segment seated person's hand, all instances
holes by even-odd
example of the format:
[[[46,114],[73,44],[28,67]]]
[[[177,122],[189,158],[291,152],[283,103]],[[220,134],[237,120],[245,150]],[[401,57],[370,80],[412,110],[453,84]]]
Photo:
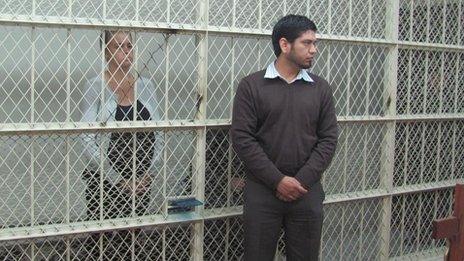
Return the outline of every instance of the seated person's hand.
[[[242,178],[236,177],[232,177],[230,181],[230,184],[233,190],[235,190],[239,191],[243,189],[245,185],[245,180]]]
[[[132,179],[124,179],[120,180],[118,184],[117,183],[118,188],[125,192],[131,195],[134,191],[136,195],[142,195],[148,191],[150,187],[152,180],[151,174],[147,174],[141,177],[140,177],[135,180],[135,192],[133,188],[134,188]]]
[[[141,195],[147,192],[149,189],[152,182],[152,178],[150,174],[146,174],[136,181],[136,193],[137,195]]]

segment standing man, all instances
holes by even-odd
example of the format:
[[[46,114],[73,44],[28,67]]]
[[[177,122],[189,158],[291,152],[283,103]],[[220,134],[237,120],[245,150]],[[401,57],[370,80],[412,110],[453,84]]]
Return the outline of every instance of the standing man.
[[[328,166],[334,154],[337,141],[337,124],[332,92],[328,83],[322,78],[305,70],[311,67],[316,51],[316,24],[305,16],[287,15],[279,20],[273,28],[272,43],[277,59],[264,70],[256,72],[242,79],[238,86],[234,102],[231,132],[233,146],[236,152],[245,165],[247,176],[245,191],[244,220],[245,238],[245,261],[273,261],[281,227],[284,227],[287,259],[291,261],[300,260],[318,260],[323,217],[322,204],[325,196],[321,183],[322,174]]]

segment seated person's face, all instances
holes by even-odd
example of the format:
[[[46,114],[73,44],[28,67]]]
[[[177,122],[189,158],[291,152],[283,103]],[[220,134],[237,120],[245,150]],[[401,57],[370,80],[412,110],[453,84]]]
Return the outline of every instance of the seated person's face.
[[[127,69],[132,65],[133,59],[133,47],[131,41],[131,37],[129,33],[123,32],[118,32],[113,35],[111,39],[108,43],[106,49],[106,59],[110,65],[118,67],[118,68]]]

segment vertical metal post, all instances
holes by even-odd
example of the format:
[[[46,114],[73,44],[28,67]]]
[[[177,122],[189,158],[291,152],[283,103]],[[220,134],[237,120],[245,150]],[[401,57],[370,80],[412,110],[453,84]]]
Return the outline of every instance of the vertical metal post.
[[[346,110],[345,114],[346,116],[350,115],[351,107],[351,101],[350,103],[352,84],[352,72],[351,68],[353,65],[352,51],[354,51],[354,48],[358,48],[358,46],[354,45],[349,45],[347,46],[348,50],[347,59],[348,63],[347,70],[347,75],[346,94]]]
[[[170,13],[171,9],[171,0],[165,0],[167,1],[167,5],[165,6],[167,6],[166,15],[167,16],[166,19],[167,23],[171,23],[171,17]]]
[[[107,47],[107,43],[105,41],[106,35],[104,29],[101,34],[103,43],[101,50],[101,73],[100,71],[101,76],[100,97],[100,103],[102,108],[105,108],[105,93],[106,89],[105,76],[106,66],[105,51]],[[100,176],[100,185],[99,183],[100,201],[100,220],[103,220],[103,199],[104,197],[103,192],[104,170],[104,164],[105,152],[103,148],[101,143],[99,147],[100,157],[100,170],[99,168]],[[103,119],[103,113],[98,111],[97,121],[105,121],[108,119]],[[98,133],[95,135],[103,135]]]
[[[233,1],[232,12],[232,28],[235,28],[236,26],[236,19],[237,21],[236,14],[236,7],[237,9],[236,2],[238,0],[231,0]]]
[[[411,1],[410,4],[409,22],[409,39],[410,41],[414,41],[413,36],[413,30],[414,14],[414,1]]]
[[[366,176],[368,171],[367,166],[368,152],[367,152],[369,140],[369,124],[365,124],[366,128],[363,134],[363,154],[362,177],[362,186],[361,190],[366,190]],[[369,111],[370,97],[369,93],[371,84],[371,77],[372,69],[371,64],[372,56],[372,52],[371,48],[375,47],[368,47],[367,53],[368,57],[367,62],[367,70],[366,81],[367,85],[365,85],[366,91],[365,104],[365,108],[364,115],[369,115]],[[362,259],[362,251],[365,241],[363,240],[365,237],[364,233],[365,229],[364,228],[366,225],[364,221],[365,217],[366,209],[365,205],[369,202],[364,200],[361,205],[361,213],[364,213],[361,217],[360,228],[360,237],[359,243],[360,249],[358,258]],[[370,37],[371,12],[372,1],[369,0],[369,12],[368,33]],[[373,136],[376,133],[375,129],[377,125],[374,123],[372,129]]]
[[[444,86],[444,81],[445,69],[444,71],[445,65],[445,58],[448,56],[446,56],[444,51],[441,51],[440,57],[441,61],[440,67],[440,77],[439,96],[439,106],[438,113],[447,113],[443,111],[443,103],[445,100],[443,96],[443,94],[444,88],[451,89],[451,86]]]
[[[424,83],[424,85],[420,87],[424,88],[423,89],[423,97],[422,112],[420,113],[426,114],[427,112],[427,103],[428,87],[430,83],[429,82],[428,72],[429,70],[429,64],[430,56],[434,54],[431,53],[431,51],[426,51],[425,54],[426,54],[425,61]]]
[[[197,35],[198,65],[198,70],[197,97],[199,97],[199,106],[194,119],[199,122],[204,123],[206,119],[207,98],[208,48],[208,31],[204,34]],[[196,130],[196,145],[194,167],[194,179],[196,191],[195,195],[198,200],[204,202],[205,196],[205,174],[206,127]],[[194,235],[192,254],[193,259],[198,261],[203,260],[204,252],[203,246],[204,232],[204,220],[193,224],[193,237]],[[208,25],[208,0],[201,0],[198,12],[198,19],[207,31]],[[195,211],[199,214],[203,214],[203,206],[198,206]]]
[[[441,159],[442,141],[442,129],[446,128],[445,124],[447,123],[445,122],[438,122],[438,126],[437,131],[438,131],[437,136],[437,143],[436,150],[437,154],[436,157],[437,163],[435,167],[435,176],[433,180],[433,182],[437,182],[439,181],[440,171]],[[434,170],[429,170],[432,171]]]
[[[73,0],[68,0],[68,17],[71,18],[72,18],[72,8]]]
[[[310,7],[311,1],[305,1],[306,3],[305,8],[306,6],[306,10],[305,14],[307,17],[311,17],[310,11]]]
[[[231,51],[231,62],[229,80],[229,92],[231,104],[230,107],[229,116],[230,120],[232,118],[233,104],[235,83],[234,78],[235,80],[235,66],[234,68],[235,60],[235,42],[234,37],[230,37],[231,48],[230,53]],[[232,177],[234,176],[232,172],[234,151],[233,153],[232,141],[230,139],[228,150],[228,182],[229,180],[228,189],[228,194],[227,207],[231,207],[232,194],[230,184]],[[229,261],[229,250],[228,252],[230,241],[229,239],[230,235],[231,223],[230,219],[226,219],[225,247],[226,245],[225,254],[225,259]]]
[[[32,0],[32,16],[34,17],[36,14],[37,4],[36,0]]]
[[[405,247],[404,243],[405,237],[405,224],[406,200],[407,195],[403,195],[398,197],[400,202],[401,202],[401,220],[400,225],[401,223],[400,240],[400,256],[404,255],[405,251]]]
[[[64,242],[65,240],[66,250],[66,260],[69,261],[71,260],[71,238],[68,236],[66,236]]]
[[[426,130],[429,126],[430,125],[426,122],[421,122],[420,121],[419,126],[421,126],[420,143],[420,177],[418,183],[424,183],[425,181],[424,176],[426,172],[427,174],[429,170],[425,170],[425,163],[427,159],[427,161],[429,160],[424,157],[426,157],[425,152],[426,134]]]
[[[365,111],[365,115],[369,115],[369,106],[371,99],[370,92],[371,80],[371,76],[373,73],[373,69],[371,65],[371,61],[373,60],[372,56],[373,48],[375,52],[375,47],[368,47],[367,54],[368,58],[366,67],[367,67],[366,73],[367,71],[366,80],[367,83],[366,88]],[[370,38],[372,37],[371,33],[372,27],[371,28],[372,20],[372,0],[368,0],[368,37]]]
[[[164,146],[163,151],[163,180],[162,184],[163,202],[163,209],[162,213],[166,218],[168,214],[168,206],[167,183],[167,171],[168,151],[167,146],[168,148],[169,137],[167,131],[163,131]],[[169,84],[170,56],[170,52],[169,35],[167,35],[165,39],[166,50],[165,75],[164,98],[165,103],[164,106],[165,107],[164,120],[168,123],[169,115]],[[167,246],[166,235],[166,228],[162,228],[162,260],[166,261],[166,250]]]
[[[353,32],[352,28],[353,26],[353,5],[352,0],[349,0],[348,3],[349,7],[348,5],[348,35],[351,36],[352,36]]]
[[[425,40],[428,44],[430,41],[430,30],[431,16],[430,11],[431,13],[431,5],[430,1],[432,0],[426,0],[427,9],[426,14],[426,19],[427,23],[426,28],[426,38]],[[417,42],[423,41],[423,39],[417,39]]]
[[[339,193],[347,193],[347,177],[348,173],[347,169],[348,163],[348,156],[347,152],[348,148],[348,139],[344,139],[343,146],[343,164],[342,187],[342,192],[339,191]],[[348,58],[347,58],[349,65],[348,64],[347,75],[348,79],[347,82],[347,97],[346,110],[345,115],[349,115],[349,93],[351,82],[350,69],[352,60],[351,59],[351,48],[352,47],[348,46]],[[340,209],[342,213],[341,213],[340,217],[341,227],[342,228],[339,237],[343,240],[345,233],[345,208],[341,207]],[[343,251],[344,244],[340,244],[338,250],[340,257],[344,256]],[[345,126],[345,130],[349,129]],[[349,125],[351,124],[346,124]]]
[[[443,0],[442,6],[443,4],[442,13],[442,43],[444,44],[448,44],[446,40],[446,13],[447,1],[445,0]],[[450,42],[449,44],[451,44]]]
[[[231,206],[232,194],[231,182],[233,175],[232,170],[233,152],[232,141],[228,138],[230,137],[226,136],[227,139],[229,139],[227,153],[228,151],[227,158],[228,156],[227,165],[227,178],[228,182],[227,189],[227,202],[226,207],[230,207]],[[233,89],[234,91],[233,71],[234,73],[234,55],[235,55],[233,43],[233,38],[231,38],[231,65],[230,72],[229,77],[230,75],[229,86],[229,92],[231,104],[229,108],[229,117],[231,120],[232,116],[232,112],[234,95]]]
[[[95,143],[96,142],[100,142],[99,147],[100,162],[99,171],[99,192],[100,196],[99,201],[99,218],[102,222],[104,218],[104,209],[103,205],[104,195],[104,185],[103,187],[105,177],[104,162],[106,152],[104,150],[102,142],[102,139],[96,139]],[[106,67],[107,65],[105,55],[105,51],[107,47],[107,43],[105,43],[105,33],[104,29],[101,33],[102,39],[102,45],[100,57],[101,57],[101,73],[100,100],[101,108],[105,108],[106,101],[105,100],[105,93],[106,89],[105,76]],[[98,241],[99,249],[99,260],[103,260],[103,248],[104,250],[103,242],[104,234],[100,232]],[[98,122],[105,121],[105,122],[109,119],[103,119],[103,113],[98,111],[97,120]],[[103,4],[104,8],[104,17],[106,14],[106,0],[104,0]],[[96,133],[96,138],[99,135],[107,135],[109,134]]]
[[[453,134],[452,135],[452,153],[451,170],[451,174],[450,178],[455,180],[456,170],[456,132],[458,127],[457,125],[458,121],[454,121],[452,125]],[[456,59],[456,63],[455,84],[455,90],[454,95],[455,93],[454,104],[454,112],[458,114],[458,100],[459,94],[458,92],[460,83],[459,81],[460,75],[459,73],[461,56],[464,57],[464,54],[458,54],[458,58]]]
[[[372,0],[369,0],[368,3],[368,37],[371,38],[372,38],[372,13],[373,5]],[[370,60],[371,59],[367,60],[370,61]],[[368,68],[370,68],[369,66]]]
[[[418,195],[419,199],[418,203],[414,202],[417,204],[418,204],[418,212],[416,217],[417,221],[415,233],[416,235],[415,234],[416,239],[414,251],[419,252],[421,240],[421,229],[423,212],[422,208],[423,204],[423,193],[422,193],[421,193],[415,195]]]
[[[367,166],[367,159],[369,158],[367,149],[368,151],[369,136],[368,138],[369,132],[369,125],[371,124],[363,124],[366,128],[363,132],[363,151],[362,160],[363,158],[362,167],[362,172],[361,189],[359,190],[366,190],[366,176],[368,171]],[[365,205],[367,201],[361,203],[361,211],[362,215],[361,216],[360,227],[359,244],[358,259],[361,260],[362,258],[364,240],[363,240],[365,236],[364,235],[365,217],[364,213],[366,213],[365,210],[366,210]],[[374,125],[374,129],[372,133],[375,133],[375,126],[377,125]],[[370,83],[369,79],[366,83]]]
[[[327,31],[330,36],[332,33],[332,12],[333,4],[332,0],[328,0],[328,26],[327,24],[328,29]]]
[[[461,75],[460,74],[460,64],[462,61],[460,60],[464,58],[464,54],[462,52],[461,54],[457,54],[456,64],[455,71],[455,87],[454,96],[455,94],[454,101],[454,113],[458,113],[459,111],[458,105],[459,97],[459,90],[460,82],[459,80]]]
[[[35,202],[35,194],[34,190],[35,176],[34,174],[35,170],[34,166],[35,164],[35,153],[34,146],[36,142],[36,136],[32,136],[32,139],[30,149],[31,160],[30,165],[30,181],[31,201],[31,227],[33,227],[35,223],[35,214],[34,210]],[[35,261],[35,253],[36,249],[35,248],[35,244],[31,244],[31,259]]]
[[[164,71],[165,76],[164,97],[164,113],[163,120],[168,123],[169,117],[169,98],[170,76],[170,52],[171,47],[169,41],[170,35],[166,35],[165,40],[166,51],[165,56],[166,56],[165,61],[165,73]],[[164,142],[165,147],[167,143],[167,134],[168,133],[164,132],[165,139]],[[165,169],[164,174],[164,180],[166,180],[166,168],[163,169]],[[164,185],[164,196],[166,196],[166,188]],[[165,157],[164,161],[165,165],[168,157]],[[164,150],[164,151],[166,155],[166,150]]]
[[[71,94],[71,39],[72,35],[71,33],[71,29],[67,29],[67,37],[66,41],[67,47],[66,73],[66,120],[68,123],[71,122],[71,110],[70,106]],[[66,153],[65,157],[66,165],[66,218],[66,223],[70,223],[71,202],[70,197],[70,192],[71,188],[70,183],[70,151],[72,147],[69,135],[66,135],[65,142],[66,140]],[[70,241],[69,237],[65,237],[66,247],[66,260],[70,261]],[[72,0],[69,0],[69,12],[71,15]]]
[[[206,133],[206,127],[196,130],[196,145],[194,166],[195,184],[196,192],[195,194],[197,199],[204,202],[205,176],[205,163]],[[206,98],[206,71],[203,72],[203,65],[206,65],[205,57],[199,59],[199,63],[204,64],[199,66],[199,71],[198,95],[202,98],[199,109],[196,116],[196,120],[200,122],[205,120],[206,106],[205,100]],[[203,244],[204,224],[202,221],[195,224],[193,228],[194,230],[194,245],[193,260],[203,260]],[[207,55],[207,50],[203,50],[207,43],[205,43],[206,40],[202,34],[199,38],[204,38],[199,41],[199,56],[202,57],[202,52]],[[203,206],[198,206],[195,211],[200,214],[203,212]]]
[[[396,116],[396,93],[398,81],[397,79],[398,63],[398,45],[388,47],[385,65],[386,70],[384,100],[385,108],[385,114],[392,117]],[[390,122],[386,124],[386,132],[384,136],[382,147],[381,168],[381,187],[390,193],[393,188],[394,162],[395,142],[396,122]],[[387,196],[382,199],[381,227],[380,236],[380,260],[388,260],[390,249],[390,236],[392,213],[392,196]],[[386,21],[390,21],[386,26],[385,30],[386,34],[386,39],[390,41],[398,41],[399,15],[399,0],[393,0],[386,3]]]
[[[71,110],[70,106],[71,94],[71,85],[70,81],[71,69],[71,39],[70,41],[71,35],[71,31],[69,28],[67,31],[67,49],[66,72],[66,122],[70,123],[71,119]],[[69,135],[66,135],[66,154],[65,158],[66,164],[66,222],[69,223],[70,221],[70,175],[70,151],[71,147]]]
[[[139,57],[137,44],[138,38],[137,32],[134,32],[132,41],[134,62],[130,71],[133,72],[135,67],[135,80],[133,88],[134,88],[133,108],[133,121],[136,122],[137,121],[138,113],[137,103],[138,97],[138,87],[139,80],[142,76],[138,74],[139,70],[138,69],[138,61]],[[137,142],[137,132],[133,132],[132,135],[133,139],[132,148],[133,153],[132,164],[132,191],[131,195],[132,207],[132,217],[137,217],[136,208],[136,191],[137,183],[138,179],[143,177],[137,177]],[[131,252],[131,259],[136,260],[135,248],[136,234],[134,229],[130,229],[131,241],[131,246],[130,244]],[[129,31],[129,37],[133,34]],[[134,77],[133,73],[130,74]],[[137,10],[137,16],[138,14],[138,8]],[[136,3],[138,6],[138,1]]]
[[[31,51],[31,76],[30,74],[31,80],[31,115],[30,122],[32,125],[35,121],[35,80],[36,74],[35,76],[36,42],[36,28],[32,26],[31,33],[31,46],[32,44]],[[31,204],[30,208],[31,226],[34,226],[35,214],[34,208],[35,202],[35,192],[34,188],[35,178],[34,171],[35,173],[35,154],[34,149],[36,136],[32,136],[31,139],[30,154],[31,158],[30,165],[30,188]],[[33,261],[35,258],[35,245],[31,243],[31,257]],[[34,5],[35,6],[35,1],[33,1]],[[33,10],[35,13],[35,8]]]
[[[164,261],[168,260],[166,258],[166,248],[167,244],[166,237],[166,233],[167,227],[163,227],[162,232],[162,260]]]
[[[283,1],[283,13],[285,16],[288,12],[288,8],[287,3],[289,1]]]
[[[35,80],[36,76],[35,69],[36,49],[36,28],[32,26],[31,31],[31,69],[30,73],[31,81],[31,109],[30,122],[31,124],[35,123]]]
[[[408,71],[407,90],[407,99],[406,110],[406,114],[410,115],[412,113],[411,106],[411,95],[412,77],[412,65],[413,55],[412,55],[414,51],[410,49],[407,49],[408,61]]]
[[[438,199],[440,195],[438,190],[435,190],[433,194],[434,201],[433,214],[433,219],[431,220],[435,220],[437,219],[438,209]],[[438,243],[435,239],[434,241],[433,239],[432,244],[434,247],[438,247]]]
[[[102,0],[102,7],[103,5],[102,9],[103,9],[102,11],[103,19],[104,21],[107,17],[107,0]]]
[[[137,151],[137,132],[131,133],[132,137],[132,151],[134,152],[132,155],[132,182],[131,187],[132,185],[131,201],[132,217],[136,217],[136,192],[135,194],[137,184],[135,183],[139,177],[137,177],[137,156],[135,152]],[[133,66],[131,69],[129,74],[125,76],[129,81],[130,75],[134,76],[132,72],[136,73],[135,80],[133,88],[134,88],[134,98],[132,108],[133,106],[133,122],[137,121],[138,110],[137,106],[138,92],[138,84],[140,75],[137,74],[137,64],[138,57],[137,46],[136,41],[137,43],[137,35],[138,34],[134,33],[134,38],[132,39],[133,43],[133,54],[135,58]],[[136,70],[132,69],[136,67]]]
[[[235,81],[235,40],[233,36],[231,38],[230,36],[231,48],[231,64],[230,69],[229,92],[231,101],[230,112],[230,120],[232,117],[233,105],[233,101],[235,93],[234,91],[235,85],[234,87]]]
[[[135,0],[135,10],[136,8],[135,12],[136,10],[135,15],[135,20],[138,21],[140,20],[140,5],[139,0]]]
[[[464,1],[462,0],[460,0],[458,4],[458,21],[463,21],[464,17],[462,16],[463,14],[462,7],[463,9]],[[463,32],[462,25],[461,27],[458,23],[457,30],[457,40],[456,44],[460,44],[463,45],[464,43],[464,42],[461,42],[461,35]]]
[[[263,15],[262,8],[262,4],[263,0],[258,0],[258,28],[261,30],[263,30],[262,25],[262,19]]]
[[[232,143],[228,136],[225,138],[229,139],[228,154],[227,176],[228,185],[227,186],[227,202],[226,207],[229,207],[228,208],[232,206],[232,189],[231,187],[233,175],[232,171],[233,157],[233,152]],[[231,226],[230,225],[230,219],[226,219],[225,222],[226,229],[225,234],[225,260],[229,260],[228,252],[230,241],[229,243],[230,230]]]

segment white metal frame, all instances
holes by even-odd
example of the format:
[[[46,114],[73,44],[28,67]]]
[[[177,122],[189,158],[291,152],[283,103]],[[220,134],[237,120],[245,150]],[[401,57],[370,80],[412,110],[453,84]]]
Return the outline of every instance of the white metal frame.
[[[73,17],[72,0],[68,1],[67,15],[62,17],[37,15],[37,1],[32,0],[31,15],[0,13],[0,26],[23,26],[31,28],[32,48],[31,56],[32,66],[30,73],[31,85],[31,111],[29,123],[0,123],[0,137],[31,136],[30,163],[29,172],[31,184],[36,183],[35,169],[36,163],[37,137],[41,135],[64,135],[67,152],[65,156],[66,177],[65,186],[70,189],[70,151],[71,141],[68,135],[100,132],[125,131],[156,131],[163,131],[166,143],[168,131],[179,130],[191,130],[196,134],[195,157],[193,162],[194,192],[197,199],[204,201],[205,189],[206,133],[209,128],[226,128],[230,125],[231,105],[226,119],[211,119],[207,117],[208,94],[209,36],[225,36],[231,45],[230,61],[234,62],[241,54],[236,52],[236,45],[241,38],[254,38],[268,40],[271,32],[263,27],[263,0],[258,2],[257,16],[257,28],[240,28],[237,19],[242,14],[237,14],[237,5],[242,3],[238,0],[232,0],[231,26],[209,26],[209,12],[210,0],[201,0],[196,8],[197,21],[190,24],[173,22],[171,0],[167,0],[166,22],[141,21],[139,10],[142,6],[135,0],[135,15],[133,21],[107,19],[107,1],[102,2],[102,18],[87,18]],[[328,195],[324,204],[328,206],[339,203],[360,202],[371,199],[380,201],[381,206],[379,259],[383,260],[398,257],[392,254],[391,236],[393,213],[393,198],[411,194],[422,197],[422,193],[451,189],[456,182],[464,182],[455,172],[456,164],[462,164],[457,157],[458,124],[464,121],[464,112],[458,108],[459,76],[460,56],[464,51],[464,44],[430,43],[431,24],[427,23],[427,40],[422,42],[400,40],[398,33],[400,10],[402,0],[386,1],[385,38],[374,38],[371,33],[373,24],[373,0],[368,1],[368,36],[362,37],[353,35],[354,0],[349,0],[349,35],[338,35],[333,31],[336,25],[332,15],[336,1],[326,0],[329,6],[328,13],[327,32],[317,35],[323,43],[333,43],[350,46],[354,45],[385,48],[386,56],[384,65],[383,115],[369,115],[370,96],[365,99],[365,113],[361,116],[350,115],[350,89],[357,73],[349,66],[347,70],[348,79],[346,112],[337,118],[340,125],[380,123],[384,128],[382,139],[380,170],[380,186],[375,189]],[[65,88],[67,95],[65,107],[67,113],[66,122],[37,122],[35,112],[37,71],[34,66],[37,58],[36,28],[65,28],[67,35],[66,50],[71,53],[71,29],[77,28],[86,29],[127,29],[166,34],[165,53],[164,118],[156,122],[92,122],[72,122],[70,117],[71,107],[71,59],[68,55],[65,65],[67,73]],[[30,187],[31,225],[27,227],[0,228],[0,252],[2,244],[13,244],[18,240],[37,240],[58,236],[69,240],[68,236],[116,230],[130,230],[134,239],[134,229],[153,227],[167,227],[179,224],[193,224],[192,234],[193,240],[191,255],[194,260],[201,260],[208,249],[204,249],[205,220],[226,220],[229,229],[229,218],[240,217],[243,207],[228,205],[219,209],[207,209],[198,206],[195,212],[184,214],[167,214],[167,201],[162,214],[113,220],[103,220],[102,213],[98,221],[70,222],[71,195],[66,193],[66,222],[62,224],[42,225],[36,224],[34,209],[36,203],[34,186]],[[453,122],[452,151],[452,177],[438,182],[441,144],[440,138],[437,147],[437,164],[434,176],[436,181],[429,183],[395,186],[393,180],[395,173],[395,137],[398,124],[424,123],[427,122]],[[445,52],[457,54],[454,106],[454,113],[443,113],[443,87],[439,91],[440,109],[434,114],[427,114],[427,88],[421,89],[424,94],[423,113],[414,115],[410,110],[411,92],[413,51],[410,53],[406,113],[400,114],[397,110],[397,100],[405,97],[397,97],[399,61],[399,51],[408,49],[426,51],[425,80],[429,78],[429,51],[441,51],[440,86],[444,85]],[[172,109],[167,98],[172,77],[169,64],[173,58],[172,47],[169,36],[179,33],[196,36],[196,43],[198,84],[195,93],[200,97],[195,119],[170,119],[168,111]],[[362,149],[363,160],[361,164],[363,189],[369,180],[367,166],[369,133],[365,131]],[[237,78],[239,73],[232,63],[228,76],[230,87],[225,95],[232,101]],[[332,55],[336,47],[328,46],[327,77],[330,82],[336,77],[331,70],[337,61]],[[166,195],[167,166],[168,152],[164,149],[162,170],[164,179],[162,193]],[[368,49],[367,62],[368,71],[367,82],[371,81],[374,63],[372,50]],[[228,152],[227,179],[231,180],[234,154],[229,144]],[[339,147],[343,147],[344,174],[347,170],[349,144],[346,139]],[[425,253],[419,249],[411,254],[401,246],[401,256],[414,255],[419,256]],[[464,1],[450,1],[442,3],[459,3],[458,13],[461,20]],[[413,38],[413,13],[410,12],[409,40]],[[406,126],[406,148],[410,147],[409,138],[412,131]],[[420,159],[422,168],[426,159],[422,142]],[[430,22],[430,10],[433,0],[428,0],[426,16]],[[445,41],[447,34],[444,22],[440,37]],[[462,27],[457,25],[457,40],[462,39]],[[426,141],[426,128],[422,128],[421,140]],[[103,170],[105,152],[101,149],[101,166]],[[226,198],[231,199],[233,192],[228,186]],[[442,136],[443,128],[440,123],[437,132],[438,137]],[[419,218],[416,233],[420,234],[422,224]],[[266,66],[260,62],[263,51],[259,49],[259,66]],[[344,209],[340,222],[346,226]],[[228,229],[226,242],[229,246],[229,237],[233,232]],[[430,253],[425,255],[435,255],[439,250],[429,249]],[[350,48],[347,59],[352,62],[353,56]],[[416,249],[421,243],[419,234],[416,238]],[[407,166],[409,154],[406,149],[404,157]],[[36,250],[33,244],[30,251],[33,258]],[[349,177],[344,175],[343,182],[345,188]],[[163,243],[167,240],[166,230],[163,230]],[[163,249],[163,260],[167,260],[165,248]],[[344,253],[344,246],[340,245],[338,251]],[[423,167],[419,178],[425,177]],[[366,221],[363,216],[360,222],[364,226]],[[98,246],[103,250],[103,243],[101,239]],[[446,5],[443,9],[443,19],[446,14]],[[70,251],[68,247],[66,255],[70,259]],[[434,209],[438,208],[435,196]],[[366,242],[361,239],[359,248]],[[411,9],[417,3],[412,0]],[[313,15],[307,7],[307,15]],[[284,11],[289,6],[284,2]],[[423,210],[419,208],[419,217]],[[133,164],[137,161],[134,155]],[[102,66],[104,63],[102,50]],[[422,204],[428,204],[421,199]]]

